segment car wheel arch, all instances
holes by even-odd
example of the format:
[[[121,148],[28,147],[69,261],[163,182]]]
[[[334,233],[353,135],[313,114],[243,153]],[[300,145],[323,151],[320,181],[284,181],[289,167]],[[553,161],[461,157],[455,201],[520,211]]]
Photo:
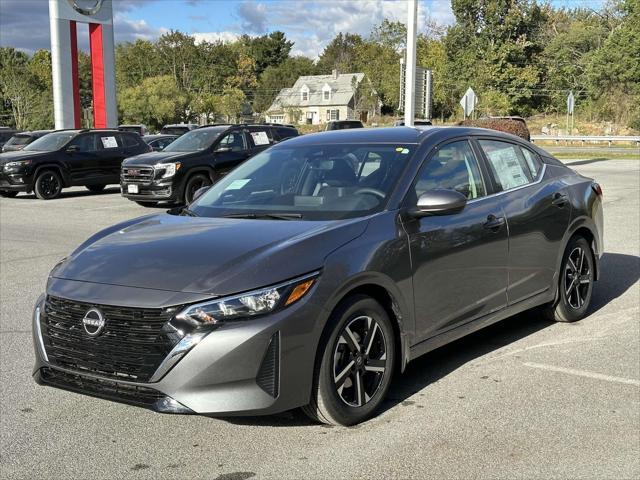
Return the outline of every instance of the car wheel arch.
[[[594,263],[594,277],[597,282],[599,275],[599,264],[598,260],[600,251],[600,246],[598,243],[598,238],[595,232],[595,226],[590,224],[590,220],[586,217],[582,217],[574,220],[568,229],[563,240],[563,247],[559,253],[559,258],[557,262],[557,267],[556,272],[560,271],[563,255],[571,238],[577,235],[581,236],[586,239],[590,246],[591,246]]]
[[[359,295],[364,295],[373,298],[383,307],[390,318],[394,329],[398,365],[400,372],[404,370],[410,358],[410,344],[406,327],[409,311],[399,298],[399,293],[392,290],[386,282],[374,281],[370,278],[364,278],[351,282],[336,290],[326,307],[328,314],[322,328],[321,338],[328,334],[329,319],[339,306],[349,298]],[[316,351],[316,362],[320,353]]]
[[[52,163],[44,163],[46,164],[37,165],[33,175],[34,189],[35,187],[35,181],[38,176],[42,171],[47,170],[55,170],[60,176],[63,182],[63,187],[65,188],[71,185],[68,175],[60,165]]]

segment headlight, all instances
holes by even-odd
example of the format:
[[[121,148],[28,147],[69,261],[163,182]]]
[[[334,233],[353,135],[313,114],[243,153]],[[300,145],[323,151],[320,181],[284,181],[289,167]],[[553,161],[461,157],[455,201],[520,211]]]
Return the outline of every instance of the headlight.
[[[32,163],[32,160],[24,160],[22,161],[15,161],[4,164],[4,169],[10,169],[22,167],[28,165]]]
[[[155,165],[155,169],[160,171],[164,169],[164,171],[159,178],[167,178],[172,177],[181,166],[180,161],[175,163],[169,163],[159,164]]]
[[[244,319],[273,312],[284,308],[298,301],[308,293],[318,277],[318,271],[281,284],[229,297],[222,298],[208,302],[192,305],[177,315],[177,319],[185,321],[194,326],[217,325],[225,321]]]

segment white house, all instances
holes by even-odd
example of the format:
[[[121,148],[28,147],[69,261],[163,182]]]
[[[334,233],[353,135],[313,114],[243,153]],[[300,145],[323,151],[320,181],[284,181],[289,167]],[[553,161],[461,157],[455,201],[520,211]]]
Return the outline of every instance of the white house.
[[[345,120],[356,119],[366,121],[368,117],[379,113],[379,102],[375,100],[375,109],[362,111],[357,108],[355,95],[357,86],[365,79],[364,73],[355,73],[339,74],[335,69],[331,75],[302,76],[298,78],[293,87],[282,89],[265,114],[266,121],[277,123],[308,124],[318,125],[333,120]]]

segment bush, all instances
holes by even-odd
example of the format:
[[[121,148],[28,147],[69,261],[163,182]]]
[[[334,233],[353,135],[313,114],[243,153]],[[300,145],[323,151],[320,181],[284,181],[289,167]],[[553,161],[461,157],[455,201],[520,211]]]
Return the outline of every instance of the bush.
[[[528,141],[530,140],[530,133],[525,123],[522,121],[514,119],[502,118],[480,118],[482,119],[470,120],[466,120],[458,123],[458,125],[465,126],[491,129],[515,135],[520,137]]]

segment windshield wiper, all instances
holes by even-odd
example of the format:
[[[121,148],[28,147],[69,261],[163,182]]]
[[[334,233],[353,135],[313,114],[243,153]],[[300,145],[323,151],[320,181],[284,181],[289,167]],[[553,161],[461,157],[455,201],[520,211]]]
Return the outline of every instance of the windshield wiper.
[[[185,216],[198,217],[198,215],[194,212],[190,210],[186,207],[183,207],[180,212],[180,216]]]
[[[257,219],[265,219],[286,220],[290,220],[299,219],[303,218],[303,215],[299,213],[268,213],[233,213],[222,216],[225,218],[234,218]]]

